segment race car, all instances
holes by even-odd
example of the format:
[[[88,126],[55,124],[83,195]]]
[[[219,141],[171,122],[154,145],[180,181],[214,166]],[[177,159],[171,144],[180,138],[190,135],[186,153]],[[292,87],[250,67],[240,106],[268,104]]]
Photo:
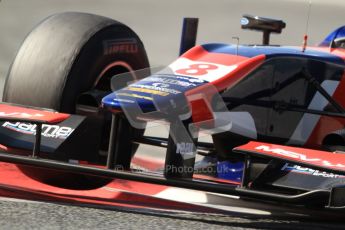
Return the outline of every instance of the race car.
[[[239,196],[245,198],[311,206],[315,208],[341,209],[345,207],[344,195],[345,157],[344,153],[345,139],[344,129],[345,119],[344,101],[342,95],[345,81],[343,81],[345,61],[344,40],[345,26],[335,30],[317,47],[307,47],[306,42],[300,47],[269,45],[269,33],[280,33],[286,24],[280,20],[245,15],[241,20],[242,28],[263,31],[263,45],[213,44],[195,45],[197,19],[186,19],[182,38],[181,55],[167,67],[156,69],[150,68],[144,47],[138,36],[128,27],[114,20],[95,15],[69,12],[54,15],[46,19],[29,34],[22,45],[8,73],[3,96],[4,103],[0,105],[0,124],[1,161],[17,164],[19,169],[31,178],[55,186],[73,189],[90,189],[102,186],[117,178]],[[155,171],[131,168],[139,144],[144,144],[166,148],[165,164],[162,168]],[[144,135],[144,131],[149,127],[151,122],[169,125],[169,138]],[[207,134],[212,136],[213,143],[198,141],[198,136]],[[205,156],[202,160],[196,161],[197,155]]]

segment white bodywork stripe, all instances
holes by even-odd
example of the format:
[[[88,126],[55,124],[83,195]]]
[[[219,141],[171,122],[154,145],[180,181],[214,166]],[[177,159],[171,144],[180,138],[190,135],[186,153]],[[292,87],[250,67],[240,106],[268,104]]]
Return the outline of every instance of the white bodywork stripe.
[[[251,116],[249,112],[215,112],[215,125],[216,129],[212,130],[212,134],[217,133],[219,133],[227,131],[247,137],[251,138],[252,139],[257,139],[257,132],[254,120],[252,116]]]
[[[170,187],[159,193],[153,196],[158,198],[171,200],[180,202],[184,202],[192,204],[199,205],[206,207],[214,208],[220,210],[228,211],[232,212],[249,214],[260,215],[271,215],[271,212],[266,211],[258,209],[251,208],[245,207],[241,207],[232,204],[233,199],[237,200],[240,198],[236,196],[224,196],[220,194],[216,194],[203,192],[194,190],[190,190],[178,188],[174,188]]]
[[[290,139],[287,143],[288,144],[305,144],[305,143],[309,138],[320,118],[320,115],[311,114],[305,113],[296,128]],[[323,97],[318,91],[314,96],[308,108],[309,109],[317,110],[322,111],[327,104],[328,104],[328,100]],[[329,80],[325,80],[321,85],[329,95],[333,96],[334,93],[339,84],[339,81]]]

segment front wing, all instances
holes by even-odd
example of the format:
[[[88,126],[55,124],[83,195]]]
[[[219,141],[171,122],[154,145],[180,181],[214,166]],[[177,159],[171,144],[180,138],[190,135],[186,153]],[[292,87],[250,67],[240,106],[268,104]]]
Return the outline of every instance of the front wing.
[[[251,142],[245,145],[235,148],[234,151],[239,153],[244,154],[246,160],[241,185],[226,182],[207,179],[185,178],[177,178],[163,172],[144,172],[127,168],[118,168],[110,164],[106,167],[96,167],[84,165],[77,165],[59,161],[40,158],[39,153],[40,138],[41,132],[37,129],[36,136],[36,142],[32,155],[28,156],[20,156],[3,152],[0,153],[0,161],[49,169],[58,170],[71,173],[84,174],[101,177],[113,178],[171,186],[217,193],[232,195],[259,200],[283,202],[293,204],[305,204],[309,201],[316,203],[329,208],[345,208],[345,186],[341,185],[334,186],[330,189],[316,189],[309,191],[302,191],[288,192],[263,189],[256,184],[260,183],[255,179],[249,179],[250,172],[252,167],[252,157],[272,159],[276,162],[284,163],[288,162],[312,168],[323,170],[327,172],[345,175],[345,155],[338,153],[334,153],[322,151],[256,142]],[[5,112],[1,119],[6,120],[30,122],[39,124],[52,122],[56,122],[55,116],[60,116],[63,121],[67,116],[48,111],[43,112],[30,109],[20,113],[26,113],[25,117],[12,117],[13,113],[6,116]],[[44,119],[28,119],[27,116],[38,113],[44,115]],[[131,140],[136,143],[146,143],[152,141],[144,138],[140,140]],[[4,108],[12,111],[20,109],[20,107],[14,107],[8,108],[12,105],[5,105]],[[108,157],[108,162],[115,158],[109,150]],[[53,121],[45,119],[46,117],[53,116]],[[174,143],[168,142],[170,145]],[[271,167],[269,163],[267,167]]]

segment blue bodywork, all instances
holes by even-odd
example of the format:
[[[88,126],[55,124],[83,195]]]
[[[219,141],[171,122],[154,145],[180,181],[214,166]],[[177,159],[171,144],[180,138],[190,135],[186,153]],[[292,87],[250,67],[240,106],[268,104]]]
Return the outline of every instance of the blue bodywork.
[[[244,168],[244,163],[242,162],[235,162],[233,163],[229,161],[218,161],[216,166],[217,168],[217,174],[216,176],[221,179],[232,180],[230,181],[238,182],[238,183],[242,181],[243,170]]]
[[[134,92],[128,89],[128,87],[119,90],[103,98],[102,102],[104,107],[116,110],[121,110],[121,106],[132,106],[135,104],[139,104],[144,113],[145,112],[155,111],[155,107],[152,101],[148,100],[148,97],[155,97],[155,102],[160,102],[162,99],[164,103],[176,96],[207,82],[197,82],[195,78],[182,76],[162,74],[156,74],[133,84],[131,87],[148,89],[161,91],[163,87],[154,87],[153,84],[169,84],[165,88],[170,91],[168,96],[155,95],[148,90],[136,91]],[[307,49],[303,52],[301,51],[301,47],[273,46],[260,46],[242,45],[237,48],[236,45],[220,44],[206,44],[201,46],[207,51],[213,53],[218,53],[236,55],[246,57],[250,58],[261,55],[265,55],[266,60],[277,57],[298,57],[330,62],[336,64],[345,65],[345,63],[343,59],[331,53],[311,49]],[[182,83],[188,83],[192,84],[187,87],[182,86],[177,83],[169,83],[173,80]],[[341,27],[338,34],[345,33],[344,27]],[[160,78],[159,81],[149,80],[153,78]],[[338,35],[330,35],[330,37]],[[174,90],[177,93],[173,93]]]
[[[345,37],[345,26],[342,26],[335,30],[326,37],[319,45],[319,46],[324,47],[329,47],[332,41],[338,38]]]
[[[303,53],[301,47],[277,46],[258,46],[246,45],[242,45],[238,47],[238,55],[250,58],[261,55],[265,55],[266,60],[277,57],[301,57],[330,62],[344,65],[345,63],[343,59],[333,54],[326,52],[310,49],[306,49]],[[235,55],[237,54],[237,49],[236,45],[216,44],[206,44],[202,46],[206,51],[214,53],[219,53]]]
[[[132,84],[122,89],[118,90],[102,99],[103,106],[104,106],[113,110],[119,110],[125,106],[128,109],[134,108],[139,106],[143,113],[153,112],[158,110],[163,112],[165,107],[168,109],[172,107],[177,108],[181,108],[187,105],[184,94],[187,91],[200,86],[208,82],[197,78],[167,74],[157,73]],[[159,109],[155,108],[159,106]]]

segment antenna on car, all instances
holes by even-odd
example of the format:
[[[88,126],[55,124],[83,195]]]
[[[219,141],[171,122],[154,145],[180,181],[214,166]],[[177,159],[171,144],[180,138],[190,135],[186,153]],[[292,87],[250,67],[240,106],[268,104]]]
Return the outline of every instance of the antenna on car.
[[[308,32],[309,22],[311,10],[312,0],[309,0],[309,4],[308,8],[307,19],[306,23],[305,34],[303,39],[302,52],[304,52],[306,50],[308,37]]]

